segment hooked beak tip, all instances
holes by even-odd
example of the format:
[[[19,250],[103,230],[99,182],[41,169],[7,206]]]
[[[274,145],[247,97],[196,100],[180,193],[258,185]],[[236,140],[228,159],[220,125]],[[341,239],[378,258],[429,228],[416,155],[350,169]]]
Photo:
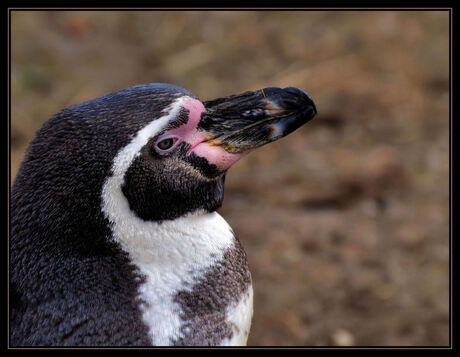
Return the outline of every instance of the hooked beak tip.
[[[294,87],[278,88],[280,87],[270,87],[261,90],[266,102],[266,108],[270,110],[270,106],[275,106],[279,110],[290,112],[311,112],[312,117],[317,114],[317,110],[312,98],[308,93],[298,88]]]

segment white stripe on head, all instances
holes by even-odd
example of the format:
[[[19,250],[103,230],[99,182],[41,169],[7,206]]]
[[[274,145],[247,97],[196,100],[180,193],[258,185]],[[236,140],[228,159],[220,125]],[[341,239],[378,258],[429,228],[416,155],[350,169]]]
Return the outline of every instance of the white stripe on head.
[[[172,103],[165,115],[153,121],[137,132],[129,144],[122,148],[114,158],[111,174],[105,181],[102,191],[102,210],[111,224],[113,239],[129,254],[132,261],[147,280],[139,287],[139,298],[143,303],[141,307],[144,321],[149,328],[153,345],[168,345],[174,340],[180,338],[180,306],[172,300],[178,291],[190,289],[198,277],[223,257],[225,250],[233,246],[234,238],[231,229],[222,217],[215,212],[209,214],[197,213],[184,217],[160,223],[142,220],[130,209],[128,201],[122,191],[125,174],[144,146],[172,120],[176,118],[184,104],[192,98],[183,96]]]
[[[146,145],[149,140],[157,134],[174,118],[179,114],[181,108],[185,98],[188,97],[181,97],[170,105],[169,110],[166,115],[154,120],[142,129],[138,131],[133,140],[118,153],[113,162],[112,171],[113,176],[117,176],[123,179],[123,177],[130,165],[139,154],[142,147]]]

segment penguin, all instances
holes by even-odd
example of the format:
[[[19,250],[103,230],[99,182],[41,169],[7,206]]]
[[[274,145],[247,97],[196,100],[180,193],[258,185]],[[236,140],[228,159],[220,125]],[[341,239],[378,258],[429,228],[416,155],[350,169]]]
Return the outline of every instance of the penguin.
[[[150,83],[137,85],[64,109],[45,122],[30,143],[13,184],[10,197],[9,290],[10,346],[218,346],[246,344],[253,314],[253,289],[247,258],[241,243],[225,220],[216,212],[223,203],[225,175],[231,166],[254,149],[284,137],[312,119],[318,113],[311,98],[305,91],[292,87],[271,87],[202,102],[189,91],[171,84]]]

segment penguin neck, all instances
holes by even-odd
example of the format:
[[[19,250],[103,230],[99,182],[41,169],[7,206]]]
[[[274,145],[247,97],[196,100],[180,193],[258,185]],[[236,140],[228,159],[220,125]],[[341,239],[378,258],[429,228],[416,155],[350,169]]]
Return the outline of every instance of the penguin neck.
[[[234,332],[234,337],[221,339],[222,344],[244,344],[249,330],[252,307],[252,289],[250,285],[250,277],[244,253],[227,222],[216,212],[207,213],[196,211],[184,217],[158,222],[141,220],[130,208],[127,200],[120,189],[122,179],[118,176],[111,176],[105,182],[102,192],[102,209],[106,217],[111,224],[112,239],[120,245],[122,249],[128,253],[131,261],[142,278],[137,289],[137,295],[144,324],[148,327],[149,335],[153,345],[170,345],[186,339],[187,329],[189,322],[184,314],[184,307],[178,298],[182,292],[194,293],[194,287],[198,286],[215,270],[230,269],[224,273],[233,276],[234,282],[219,278],[214,284],[211,290],[201,288],[202,298],[206,301],[208,295],[213,294],[212,289],[220,292],[220,296],[229,296],[229,289],[234,295],[235,304],[243,296],[242,303],[236,305],[232,303],[222,311],[218,322],[211,316],[209,322],[216,331],[223,325],[237,326],[240,332]],[[200,321],[208,319],[205,312]]]
[[[196,213],[176,219],[159,222],[145,221],[136,216],[129,208],[128,204],[121,200],[118,205],[111,205],[109,201],[105,201],[104,208],[107,216],[112,224],[112,237],[130,257],[131,262],[135,265],[143,280],[139,285],[137,293],[144,323],[149,328],[149,336],[153,345],[169,345],[180,340],[183,336],[182,327],[184,323],[181,317],[181,306],[176,300],[178,293],[192,288],[206,273],[225,260],[225,253],[235,247],[236,240],[230,227],[227,223],[217,212],[205,213]],[[103,194],[105,198],[109,197]]]

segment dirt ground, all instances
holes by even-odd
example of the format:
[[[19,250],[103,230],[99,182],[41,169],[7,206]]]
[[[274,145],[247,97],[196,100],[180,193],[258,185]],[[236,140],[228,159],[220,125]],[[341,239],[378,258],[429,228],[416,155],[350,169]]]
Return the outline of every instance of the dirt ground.
[[[187,88],[203,100],[270,86],[295,86],[310,92],[320,113],[314,120],[286,138],[257,150],[235,165],[227,175],[224,205],[220,211],[236,232],[247,252],[252,273],[255,294],[253,324],[248,344],[254,346],[446,346],[449,342],[449,13],[445,11],[198,11],[152,12],[82,11],[13,11],[11,15],[11,176],[13,181],[24,152],[35,131],[54,113],[65,107],[139,83],[168,82]]]

